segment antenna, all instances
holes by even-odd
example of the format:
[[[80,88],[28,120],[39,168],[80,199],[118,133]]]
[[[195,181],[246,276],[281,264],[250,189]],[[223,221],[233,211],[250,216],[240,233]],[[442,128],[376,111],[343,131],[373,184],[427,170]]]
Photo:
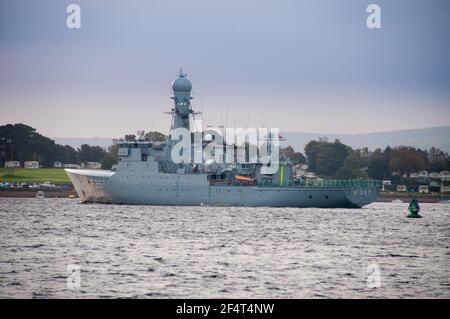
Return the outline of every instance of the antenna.
[[[219,100],[220,117],[220,125],[223,125],[223,104],[222,97],[220,97]]]
[[[225,111],[226,109],[225,116],[225,126],[227,127],[228,122],[228,118],[229,104],[229,95],[227,92],[226,101],[226,107]]]
[[[249,124],[251,116],[253,105],[253,100],[250,104],[250,108],[248,112],[247,123],[246,128],[250,127],[249,126]]]

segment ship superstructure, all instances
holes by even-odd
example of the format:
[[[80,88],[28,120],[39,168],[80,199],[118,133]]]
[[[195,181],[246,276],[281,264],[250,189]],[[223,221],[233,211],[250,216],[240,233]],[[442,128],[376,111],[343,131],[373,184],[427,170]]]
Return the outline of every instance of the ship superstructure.
[[[276,172],[267,173],[267,165],[256,162],[231,163],[208,161],[196,162],[192,161],[178,162],[173,160],[173,150],[177,142],[171,135],[163,142],[146,141],[141,133],[136,141],[121,141],[117,142],[118,154],[118,162],[112,171],[67,169],[66,170],[82,202],[94,202],[119,204],[241,206],[302,207],[361,207],[375,201],[381,188],[380,182],[371,180],[296,180],[293,176],[292,163],[287,159],[280,160]],[[172,82],[173,96],[173,107],[169,113],[172,118],[170,134],[180,129],[191,131],[190,118],[196,114],[192,109],[191,100],[192,84],[181,70],[179,76]],[[200,140],[202,149],[207,143],[202,132],[191,132],[189,138]]]

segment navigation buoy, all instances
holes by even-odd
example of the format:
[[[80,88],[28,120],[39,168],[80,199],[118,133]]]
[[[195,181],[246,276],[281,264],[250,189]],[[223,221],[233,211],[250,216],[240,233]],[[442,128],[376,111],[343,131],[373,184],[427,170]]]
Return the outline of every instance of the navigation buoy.
[[[409,205],[408,210],[410,212],[407,217],[410,218],[421,218],[423,217],[419,214],[420,210],[420,207],[418,201],[414,198],[413,198]]]

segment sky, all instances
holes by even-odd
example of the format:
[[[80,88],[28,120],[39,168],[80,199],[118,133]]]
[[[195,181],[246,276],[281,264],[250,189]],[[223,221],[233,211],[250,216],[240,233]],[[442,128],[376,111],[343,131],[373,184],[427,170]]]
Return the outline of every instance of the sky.
[[[109,0],[70,0],[0,0],[0,125],[20,122],[30,125],[48,137],[118,137],[141,130],[156,130],[167,133],[170,126],[170,116],[164,113],[172,108],[171,83],[182,66],[193,86],[193,108],[202,112],[203,123],[231,127],[275,127],[282,131],[325,133],[362,133],[450,125],[450,0],[341,0],[192,0],[188,1],[162,0]],[[368,29],[366,7],[373,2],[381,7],[381,29]],[[68,29],[66,8],[73,2],[81,7],[81,29]]]

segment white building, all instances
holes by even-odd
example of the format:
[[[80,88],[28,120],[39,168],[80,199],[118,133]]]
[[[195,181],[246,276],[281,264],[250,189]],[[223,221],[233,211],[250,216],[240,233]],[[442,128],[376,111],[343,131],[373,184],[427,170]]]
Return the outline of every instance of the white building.
[[[429,187],[440,187],[441,185],[441,181],[437,180],[431,180],[429,183]]]
[[[307,172],[307,165],[301,164],[303,165],[298,164],[300,165],[295,165],[293,168],[294,175],[296,178],[300,178],[300,177],[305,175]]]
[[[428,193],[429,191],[429,189],[427,185],[420,185],[419,188],[419,193]]]
[[[440,191],[440,192],[444,193],[445,192],[450,192],[450,187],[446,186],[441,186]]]
[[[35,169],[39,168],[39,162],[35,161],[25,161],[24,164],[24,168],[31,169]]]
[[[441,174],[438,172],[432,172],[430,173],[429,174],[429,178],[432,179],[441,179]]]
[[[422,171],[420,172],[414,173],[410,173],[410,178],[426,178],[424,179],[428,178],[428,172],[426,171]]]
[[[407,189],[406,185],[397,185],[397,192],[406,192],[407,190]]]
[[[65,168],[72,169],[77,169],[81,168],[81,166],[77,164],[63,164],[64,169]]]
[[[441,171],[440,173],[441,177],[441,181],[450,181],[450,171]]]
[[[95,162],[89,162],[85,163],[82,163],[82,166],[80,167],[87,169],[101,169],[101,163]]]
[[[56,168],[62,168],[63,167],[63,163],[58,161],[55,161],[53,167]]]
[[[5,168],[20,168],[20,166],[21,166],[19,161],[6,161],[5,164]]]
[[[392,183],[391,180],[383,180],[382,183],[382,188],[381,190],[382,192],[386,191],[385,188],[385,186],[389,186],[393,184]]]

